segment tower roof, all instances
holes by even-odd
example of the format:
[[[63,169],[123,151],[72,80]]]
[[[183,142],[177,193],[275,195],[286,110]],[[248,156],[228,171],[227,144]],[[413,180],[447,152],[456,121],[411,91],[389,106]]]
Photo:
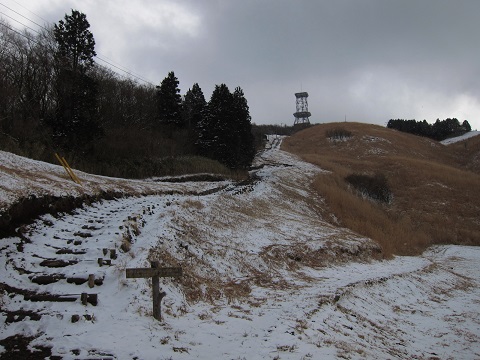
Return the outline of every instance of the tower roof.
[[[308,97],[308,93],[306,92],[298,92],[300,93],[295,93],[296,98]]]

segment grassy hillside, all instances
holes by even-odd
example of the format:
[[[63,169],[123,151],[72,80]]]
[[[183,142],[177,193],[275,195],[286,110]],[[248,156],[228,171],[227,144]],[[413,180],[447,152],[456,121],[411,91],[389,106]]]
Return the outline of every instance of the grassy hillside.
[[[430,245],[442,243],[480,245],[480,136],[446,146],[434,141],[374,125],[355,123],[329,123],[315,126],[300,132],[285,140],[281,149],[297,154],[303,159],[332,172],[326,175],[318,175],[312,186],[325,200],[328,208],[324,215],[332,221],[347,227],[380,243],[386,254],[417,254]],[[344,180],[350,174],[371,175],[380,174],[385,176],[392,195],[390,203],[380,203],[363,196]],[[333,211],[334,217],[328,215],[329,210]]]

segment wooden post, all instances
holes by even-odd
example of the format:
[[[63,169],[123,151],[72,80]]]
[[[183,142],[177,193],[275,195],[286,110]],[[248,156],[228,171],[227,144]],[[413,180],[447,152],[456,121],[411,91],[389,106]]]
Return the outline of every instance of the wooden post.
[[[87,305],[88,294],[86,293],[81,293],[81,301],[82,305],[86,305],[85,306]]]
[[[112,264],[111,259],[107,259],[99,258],[97,260],[99,266],[102,267],[100,266],[106,265],[110,266]]]
[[[145,278],[152,277],[152,286],[153,308],[153,317],[161,322],[161,304],[162,298],[166,296],[166,292],[160,292],[159,277],[178,277],[182,276],[182,268],[179,267],[175,268],[161,268],[158,261],[151,261],[151,268],[126,268],[126,278]]]
[[[160,309],[161,303],[159,283],[159,277],[158,275],[154,275],[153,277],[152,275],[152,285],[153,307],[153,317],[158,320],[161,321],[161,307]],[[160,267],[159,262],[157,261],[151,261],[151,267],[157,269]]]
[[[88,285],[91,289],[92,288],[94,287],[95,275],[93,274],[89,274],[88,279]]]

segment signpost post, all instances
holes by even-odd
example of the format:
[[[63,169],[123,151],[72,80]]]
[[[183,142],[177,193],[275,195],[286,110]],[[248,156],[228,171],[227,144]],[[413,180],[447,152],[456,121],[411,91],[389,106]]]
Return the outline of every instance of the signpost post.
[[[182,267],[167,267],[161,268],[158,261],[151,261],[151,268],[126,268],[126,278],[152,278],[152,285],[153,307],[153,317],[161,322],[161,301],[166,294],[165,292],[160,292],[159,277],[178,277],[182,276]]]

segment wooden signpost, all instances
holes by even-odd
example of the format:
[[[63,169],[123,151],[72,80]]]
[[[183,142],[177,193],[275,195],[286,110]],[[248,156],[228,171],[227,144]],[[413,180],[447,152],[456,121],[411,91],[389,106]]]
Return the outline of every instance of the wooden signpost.
[[[152,285],[153,307],[153,317],[161,322],[161,301],[166,294],[165,292],[160,292],[159,277],[178,277],[182,276],[182,267],[167,267],[161,268],[158,261],[151,261],[151,268],[126,268],[126,278],[152,278]]]

